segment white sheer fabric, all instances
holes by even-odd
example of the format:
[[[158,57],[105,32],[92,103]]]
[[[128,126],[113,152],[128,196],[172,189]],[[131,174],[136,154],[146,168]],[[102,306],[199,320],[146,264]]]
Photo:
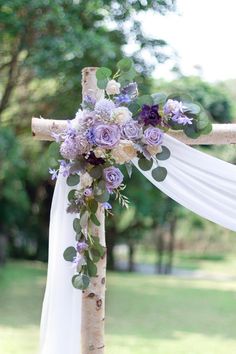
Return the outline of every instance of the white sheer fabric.
[[[40,354],[80,354],[80,347],[81,307],[81,292],[73,288],[71,281],[74,271],[70,263],[63,260],[63,253],[66,248],[75,244],[75,234],[72,224],[75,215],[67,214],[66,210],[68,203],[67,196],[70,189],[66,183],[66,179],[60,174],[56,184],[53,198],[50,217],[49,240],[49,253],[48,270],[46,290],[43,305],[40,334]]]
[[[164,140],[164,145],[168,147],[171,152],[171,156],[168,160],[160,162],[160,165],[167,168],[168,172],[166,179],[162,182],[157,182],[152,178],[151,171],[144,172],[138,168],[137,159],[133,161],[134,164],[144,176],[158,188],[170,197],[185,207],[191,210],[197,214],[226,228],[236,231],[236,166],[201,152],[184,144],[166,134]],[[156,162],[153,167],[154,168],[157,166]]]
[[[47,283],[41,321],[41,327],[40,354],[80,354],[79,342],[80,344],[81,292],[73,288],[71,281],[73,270],[70,263],[64,261],[63,254],[65,248],[75,243],[72,222],[74,216],[66,213],[67,199],[69,188],[66,184],[65,179],[60,175],[56,184],[51,210],[48,273]],[[227,228],[236,231],[236,166],[230,164],[196,150],[166,135],[163,142],[171,150],[171,158],[159,164],[165,166],[169,172],[165,181],[158,183],[153,179],[150,171],[146,172],[139,171],[158,188],[182,205],[203,217]],[[138,169],[137,159],[132,162]]]

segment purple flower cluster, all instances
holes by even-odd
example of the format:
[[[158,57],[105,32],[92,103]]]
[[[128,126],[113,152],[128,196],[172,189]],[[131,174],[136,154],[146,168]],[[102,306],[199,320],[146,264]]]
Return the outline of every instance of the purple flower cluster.
[[[163,108],[164,113],[169,116],[172,120],[172,121],[182,125],[191,124],[192,124],[192,118],[187,117],[184,113],[184,107],[183,103],[176,100],[168,99]]]

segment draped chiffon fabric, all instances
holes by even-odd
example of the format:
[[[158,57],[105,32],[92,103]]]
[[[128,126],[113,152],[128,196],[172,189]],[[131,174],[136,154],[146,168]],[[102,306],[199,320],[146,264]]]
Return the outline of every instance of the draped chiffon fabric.
[[[49,252],[48,273],[41,320],[40,354],[80,354],[81,303],[81,291],[74,289],[71,282],[74,271],[70,263],[63,260],[63,252],[68,246],[75,245],[75,236],[72,224],[74,216],[66,212],[67,204],[67,196],[70,189],[66,184],[66,179],[60,174],[56,184],[52,203],[49,233]],[[158,182],[154,180],[150,171],[143,172],[138,166],[138,159],[131,161],[151,183],[177,202],[201,216],[226,228],[236,231],[236,166],[201,152],[184,144],[165,134],[164,145],[168,147],[171,152],[171,157],[165,161],[160,161],[160,165],[167,168],[168,174],[164,182]],[[152,168],[158,167],[156,161]]]

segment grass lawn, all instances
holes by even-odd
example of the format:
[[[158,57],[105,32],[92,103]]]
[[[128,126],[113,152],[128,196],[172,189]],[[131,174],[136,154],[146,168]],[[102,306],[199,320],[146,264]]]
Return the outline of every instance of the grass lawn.
[[[236,282],[195,281],[161,277],[130,274],[113,273],[108,276],[106,332],[107,354],[236,354]],[[11,262],[5,268],[0,270],[0,354],[37,354],[37,349],[40,313],[46,272],[45,266],[39,263],[21,262]]]

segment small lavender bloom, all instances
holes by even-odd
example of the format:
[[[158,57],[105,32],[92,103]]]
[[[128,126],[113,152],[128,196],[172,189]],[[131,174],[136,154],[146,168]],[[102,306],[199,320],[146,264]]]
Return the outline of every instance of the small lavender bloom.
[[[83,242],[77,242],[76,248],[78,253],[82,253],[86,250],[88,249],[88,244],[86,242],[82,241]]]
[[[118,126],[114,124],[112,125],[102,124],[98,124],[93,127],[93,133],[92,131],[94,142],[97,146],[102,147],[107,149],[111,149],[117,145],[120,139],[120,130]]]
[[[115,108],[115,105],[113,101],[108,99],[102,99],[97,102],[94,109],[95,109],[95,113],[101,117],[106,120],[109,120],[111,116],[112,112]]]
[[[93,192],[92,194],[92,188],[87,188],[83,191],[85,192],[83,193],[85,197],[89,197],[92,196]]]
[[[65,160],[59,160],[60,166],[60,172],[63,176],[64,177],[68,177],[70,174],[70,170],[71,164],[66,162]]]
[[[71,160],[69,159],[74,159],[76,158],[78,154],[77,147],[73,138],[68,138],[61,144],[60,149],[60,154],[66,159]]]
[[[60,133],[58,133],[52,132],[51,135],[56,142],[59,143],[62,141],[62,137]]]
[[[106,186],[109,192],[113,192],[111,191],[119,187],[123,180],[123,175],[119,169],[113,166],[107,168],[105,168],[103,172],[106,183]]]
[[[142,107],[142,109],[140,115],[140,119],[143,123],[144,121],[144,125],[150,125],[155,126],[159,124],[161,124],[161,120],[162,118],[159,113],[158,111],[159,107],[158,105],[154,105],[150,106],[145,104]]]
[[[72,123],[70,120],[67,120],[67,124],[66,135],[68,138],[74,138],[76,136],[77,132],[75,128],[73,128]]]
[[[144,140],[146,144],[153,146],[161,145],[163,141],[163,133],[160,129],[152,127],[150,127],[146,129],[144,133]]]
[[[83,109],[93,110],[95,106],[96,102],[96,99],[93,97],[89,95],[87,95],[83,98],[83,102],[82,105],[81,105]]]
[[[118,106],[124,104],[129,104],[131,101],[131,97],[127,94],[122,94],[120,95],[115,97],[115,102],[117,107]]]
[[[79,253],[76,255],[77,256],[73,258],[73,262],[71,263],[73,263],[72,267],[75,268],[80,267],[85,264],[85,260],[83,256],[82,257]]]
[[[93,144],[91,145],[97,144],[95,143],[94,128],[93,127],[89,128],[86,132],[86,138],[89,143],[89,144]]]
[[[142,134],[142,129],[140,125],[139,125],[137,121],[131,120],[130,120],[121,127],[121,135],[126,139],[135,141],[141,138]]]
[[[54,180],[58,178],[58,170],[53,169],[49,168],[49,172],[51,175],[51,179]]]
[[[101,204],[103,208],[107,210],[111,210],[112,208],[111,204],[107,202],[105,202]]]
[[[182,102],[180,101],[169,99],[168,99],[163,108],[165,114],[169,115],[170,114],[176,114],[183,113],[183,111],[184,107]]]
[[[187,124],[191,125],[192,123],[192,118],[190,118],[183,114],[178,114],[178,113],[176,114],[172,117],[171,118],[173,121],[178,123],[179,124],[185,125]]]

